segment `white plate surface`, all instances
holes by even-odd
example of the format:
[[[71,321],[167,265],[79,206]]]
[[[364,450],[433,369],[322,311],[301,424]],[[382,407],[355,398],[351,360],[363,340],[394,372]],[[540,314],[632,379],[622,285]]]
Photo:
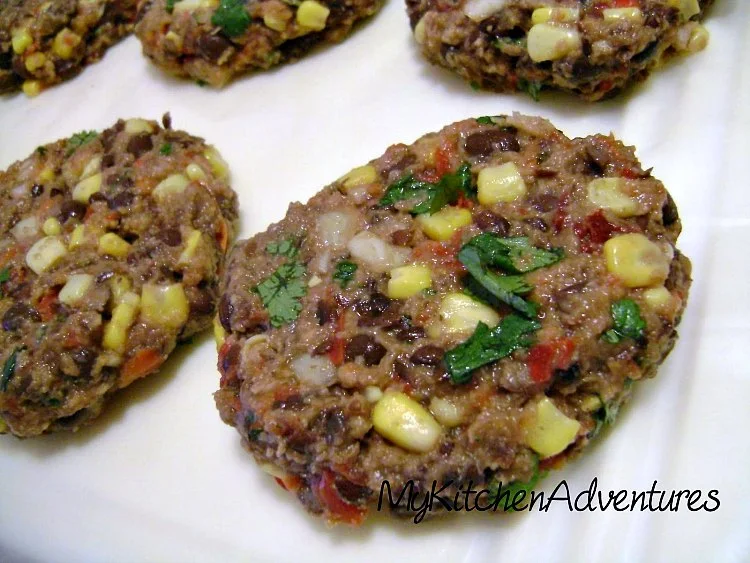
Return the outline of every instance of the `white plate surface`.
[[[718,0],[707,22],[713,38],[706,52],[674,62],[623,98],[593,105],[549,93],[538,104],[523,96],[475,92],[447,72],[427,66],[416,53],[402,2],[391,0],[384,10],[342,45],[321,50],[295,64],[239,80],[221,92],[164,77],[141,56],[139,41],[130,36],[77,78],[32,100],[20,95],[0,99],[0,169],[29,154],[37,146],[84,129],[101,129],[123,116],[157,117],[170,110],[175,126],[205,137],[218,147],[232,167],[233,185],[240,195],[243,238],[280,219],[290,201],[305,199],[352,167],[379,155],[390,143],[407,142],[460,118],[517,111],[546,116],[570,136],[610,131],[638,149],[638,156],[667,185],[679,206],[685,228],[679,246],[693,261],[695,279],[679,342],[657,378],[641,385],[615,427],[582,458],[549,477],[542,488],[549,493],[564,478],[573,493],[586,489],[595,476],[604,491],[648,490],[656,479],[661,490],[718,490],[721,506],[716,512],[594,512],[572,513],[560,503],[545,513],[450,517],[419,525],[374,518],[361,529],[329,528],[309,516],[244,454],[234,431],[220,422],[211,397],[218,384],[213,341],[207,335],[175,354],[161,374],[127,388],[98,423],[78,433],[21,441],[8,436],[0,437],[0,562],[146,561],[297,562],[410,561],[515,562],[750,561],[750,407],[750,290],[750,182],[747,170],[750,157],[750,1]]]

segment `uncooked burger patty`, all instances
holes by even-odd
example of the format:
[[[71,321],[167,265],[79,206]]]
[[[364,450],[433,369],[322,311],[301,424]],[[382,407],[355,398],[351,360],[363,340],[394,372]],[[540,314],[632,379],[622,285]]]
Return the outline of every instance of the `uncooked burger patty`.
[[[136,34],[142,42],[144,53],[158,66],[170,74],[196,79],[214,86],[223,86],[235,76],[257,69],[266,69],[286,61],[297,60],[317,44],[341,42],[349,33],[356,21],[374,14],[382,4],[382,0],[307,0],[297,1],[265,0],[254,2],[239,0],[148,0],[140,6]]]
[[[4,0],[0,5],[0,92],[7,92],[22,87],[26,94],[32,96],[37,94],[44,88],[75,76],[87,65],[98,61],[109,47],[132,30],[136,12],[136,0]]]
[[[217,298],[218,278],[236,215],[236,197],[227,183],[227,170],[218,153],[201,139],[170,129],[167,115],[164,129],[154,122],[140,119],[121,120],[104,132],[83,132],[43,147],[0,174],[0,325],[0,430],[24,437],[62,429],[74,430],[99,414],[104,403],[119,389],[158,370],[178,343],[210,325]]]
[[[410,479],[422,493],[436,481],[449,499],[458,485],[497,489],[499,483],[533,484],[541,470],[558,465],[583,449],[606,422],[611,422],[634,382],[653,375],[673,345],[690,284],[690,263],[674,246],[681,227],[674,203],[660,181],[642,168],[631,149],[608,135],[569,139],[543,119],[516,115],[464,120],[408,145],[393,145],[380,157],[342,177],[304,204],[293,204],[283,220],[232,250],[218,310],[221,383],[215,398],[223,420],[236,428],[255,459],[293,491],[308,510],[332,521],[361,522],[387,479],[396,497]]]
[[[524,90],[536,98],[541,88],[565,89],[593,102],[613,95],[629,84],[643,79],[669,55],[675,52],[694,52],[705,48],[709,35],[699,22],[712,0],[611,0],[595,1],[559,0],[461,0],[454,2],[439,0],[407,0],[407,9],[416,40],[423,54],[430,62],[453,70],[477,87],[500,91]]]

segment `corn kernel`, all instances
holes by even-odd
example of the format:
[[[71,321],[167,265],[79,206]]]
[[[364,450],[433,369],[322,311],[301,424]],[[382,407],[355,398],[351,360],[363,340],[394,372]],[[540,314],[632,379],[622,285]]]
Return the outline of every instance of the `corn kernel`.
[[[603,405],[602,401],[599,396],[595,394],[592,394],[585,397],[582,401],[580,406],[583,411],[588,412],[594,412],[600,409]]]
[[[264,24],[269,28],[276,31],[283,32],[287,27],[288,23],[288,19],[283,17],[281,14],[274,12],[269,11],[263,14],[263,18]]]
[[[182,0],[174,4],[173,13],[178,14],[182,12],[192,12],[198,9],[211,9],[216,8],[219,4],[219,0]]]
[[[27,97],[35,97],[40,94],[42,90],[41,83],[37,80],[25,80],[22,86],[22,90]]]
[[[424,45],[426,41],[425,19],[423,16],[418,22],[415,27],[413,32],[415,40],[419,45]]]
[[[214,147],[209,147],[204,153],[205,158],[208,160],[214,175],[221,179],[227,179],[229,175],[229,170],[226,162]]]
[[[578,31],[572,28],[548,23],[540,23],[532,26],[527,37],[527,47],[530,58],[535,62],[541,62],[561,59],[570,53],[581,49],[581,40]]]
[[[602,10],[602,15],[605,22],[614,22],[625,21],[640,25],[643,21],[643,13],[638,7],[623,7],[621,8],[611,8]]]
[[[226,332],[219,319],[216,315],[213,320],[213,329],[214,337],[216,344],[217,350],[221,348],[225,341],[226,336]]]
[[[44,184],[48,183],[54,180],[55,176],[54,172],[50,167],[45,167],[40,173],[37,179],[39,183]]]
[[[73,305],[81,300],[92,286],[95,278],[89,274],[74,274],[69,276],[65,284],[58,294],[59,301],[67,305]]]
[[[135,135],[143,133],[147,133],[149,134],[153,133],[153,126],[146,120],[138,118],[134,118],[126,120],[124,131],[131,135]]]
[[[59,235],[62,231],[61,225],[58,219],[54,217],[50,217],[43,223],[42,230],[45,234],[50,236]]]
[[[674,7],[680,10],[680,13],[683,18],[687,20],[700,13],[700,6],[698,0],[669,0],[670,6]]]
[[[430,402],[429,409],[438,421],[444,426],[450,428],[460,425],[463,419],[463,412],[457,405],[445,399],[433,396]]]
[[[429,412],[418,403],[403,393],[399,392],[386,392],[373,408],[372,417],[374,429],[380,434],[397,445],[407,450],[424,453],[433,449],[437,443],[442,433],[442,428]]]
[[[111,319],[104,328],[103,347],[120,353],[124,353],[129,330],[135,320],[139,305],[139,299],[137,295],[131,293],[126,295],[120,303],[116,305],[113,310]]]
[[[651,288],[645,290],[642,295],[643,298],[648,307],[659,313],[665,314],[671,311],[674,305],[675,299],[669,290],[662,286]]]
[[[184,248],[178,260],[178,265],[185,265],[189,263],[193,257],[202,239],[202,232],[199,230],[193,230],[188,237]]]
[[[45,54],[40,52],[36,52],[28,56],[25,60],[24,64],[26,68],[29,72],[33,72],[44,66],[47,62],[47,58]]]
[[[579,18],[579,10],[575,8],[554,7],[542,7],[534,10],[532,14],[532,24],[537,24],[551,22],[576,22]]]
[[[367,386],[364,390],[364,395],[367,401],[371,403],[375,403],[379,401],[383,396],[383,392],[379,387],[375,386]]]
[[[554,456],[565,450],[575,439],[581,426],[577,420],[566,417],[549,398],[545,397],[536,404],[533,420],[526,428],[526,443],[543,458]]]
[[[70,59],[73,55],[75,48],[81,43],[81,37],[68,28],[65,28],[58,32],[53,41],[53,52],[59,57],[63,59]]]
[[[158,199],[163,199],[170,195],[182,193],[189,184],[190,180],[182,174],[172,174],[160,182],[154,189],[152,193],[153,196]]]
[[[113,300],[116,303],[121,303],[127,294],[135,295],[131,293],[132,285],[131,281],[126,275],[117,274],[110,279],[109,282]]]
[[[587,197],[590,202],[597,207],[610,210],[616,215],[623,218],[631,217],[638,214],[638,208],[637,201],[625,194],[622,190],[624,182],[622,178],[598,178],[589,183],[587,189]]]
[[[159,326],[164,326],[175,329],[181,328],[187,320],[189,315],[189,304],[182,285],[178,284],[164,285],[147,284],[142,287],[141,302],[142,311],[141,315],[144,321],[149,324]]]
[[[29,29],[23,28],[25,29],[18,30],[12,34],[11,44],[13,49],[14,53],[19,55],[24,53],[28,47],[32,45],[33,39],[28,30]]]
[[[53,266],[68,252],[65,246],[58,237],[52,236],[46,236],[35,243],[28,251],[25,258],[26,263],[32,271],[39,275]]]
[[[131,245],[116,234],[111,232],[103,235],[99,240],[98,251],[100,254],[109,255],[118,258],[124,258],[128,254]]]
[[[84,241],[85,233],[85,229],[84,225],[79,225],[74,228],[71,234],[68,245],[69,249],[73,250],[81,245]]]
[[[688,52],[692,53],[696,53],[705,49],[709,41],[709,31],[702,25],[698,24],[692,31],[686,47]]]
[[[185,174],[190,180],[195,181],[204,180],[206,179],[206,175],[202,168],[196,163],[190,163],[185,169]]]
[[[486,205],[490,205],[502,202],[511,202],[525,195],[527,191],[526,185],[516,165],[512,161],[502,165],[484,168],[480,171],[477,179],[478,191],[478,199],[481,204]]]
[[[378,178],[377,172],[373,166],[369,164],[355,168],[341,178],[340,181],[346,190],[362,185],[370,184],[376,182]]]
[[[450,333],[468,333],[473,332],[478,324],[482,322],[490,327],[496,326],[500,320],[498,313],[490,307],[463,293],[450,293],[443,298],[440,305],[439,316],[446,331]]]
[[[646,287],[663,283],[669,275],[670,261],[659,246],[640,233],[631,233],[610,238],[604,245],[604,251],[608,271],[620,279],[626,287]]]
[[[324,30],[327,19],[330,13],[330,9],[322,4],[314,0],[304,0],[299,6],[297,10],[296,17],[297,23],[304,27],[317,31]]]
[[[87,163],[82,172],[79,179],[84,179],[100,171],[102,156],[95,156]]]
[[[421,265],[409,265],[395,268],[390,271],[390,278],[387,288],[387,294],[390,299],[405,299],[417,294],[423,290],[431,287],[432,283],[431,270],[427,266]]]
[[[442,241],[451,239],[455,232],[467,225],[471,224],[472,220],[471,212],[464,208],[447,206],[433,215],[423,214],[417,216],[416,220],[419,224],[426,235],[433,240]]]
[[[8,426],[7,425],[3,419],[0,419],[0,434],[6,434],[8,430]]]
[[[171,30],[164,35],[164,40],[172,43],[176,50],[181,51],[183,46],[183,40],[182,36],[178,34]]]
[[[96,173],[82,180],[76,184],[72,192],[72,198],[76,201],[87,205],[91,196],[100,191],[102,182],[102,173]]]

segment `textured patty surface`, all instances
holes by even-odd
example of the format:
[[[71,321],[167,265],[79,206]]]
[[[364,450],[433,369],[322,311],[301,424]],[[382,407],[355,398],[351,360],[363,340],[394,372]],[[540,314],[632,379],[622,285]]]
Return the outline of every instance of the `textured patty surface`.
[[[699,22],[712,0],[548,0],[407,0],[407,10],[416,40],[424,56],[432,63],[452,70],[477,87],[500,91],[525,90],[536,98],[541,88],[563,89],[592,101],[612,96],[630,83],[642,80],[669,55],[676,52],[695,52],[705,47],[709,35]]]
[[[87,65],[99,60],[107,48],[132,31],[136,13],[136,0],[3,0],[0,4],[0,92],[7,92],[22,87],[28,95],[35,95],[43,88],[73,77]]]
[[[24,437],[62,429],[74,430],[97,415],[112,393],[157,370],[178,343],[210,325],[217,298],[219,273],[236,216],[236,196],[227,183],[227,170],[215,149],[185,132],[170,130],[167,115],[164,129],[154,122],[139,119],[121,120],[102,133],[86,132],[40,147],[31,155],[0,174],[0,320],[0,367],[0,430]]]
[[[393,145],[381,156],[330,185],[305,204],[291,204],[285,219],[231,251],[218,312],[221,384],[215,398],[223,421],[236,428],[253,457],[298,497],[308,510],[332,521],[361,522],[386,479],[397,493],[411,479],[422,493],[433,483],[452,483],[445,495],[471,480],[476,488],[534,481],[542,470],[559,465],[582,449],[614,417],[634,382],[652,375],[672,347],[690,284],[690,263],[674,246],[681,227],[675,206],[661,182],[641,167],[632,150],[609,135],[570,139],[545,120],[515,115],[464,120],[406,145]]]
[[[382,6],[382,0],[309,0],[285,2],[281,0],[178,0],[171,2],[164,0],[148,0],[140,6],[136,34],[142,42],[144,53],[158,66],[170,74],[196,79],[214,86],[223,86],[235,76],[259,69],[267,69],[283,62],[297,60],[317,44],[341,42],[350,32],[354,23],[373,14]]]

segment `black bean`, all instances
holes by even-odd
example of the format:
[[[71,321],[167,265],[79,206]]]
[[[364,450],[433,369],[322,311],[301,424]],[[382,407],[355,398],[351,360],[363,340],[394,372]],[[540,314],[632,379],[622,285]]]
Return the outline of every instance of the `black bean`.
[[[149,151],[153,148],[153,142],[149,133],[142,133],[135,135],[129,139],[126,150],[133,155],[136,160],[143,154]]]
[[[97,283],[101,283],[109,279],[114,276],[114,272],[110,271],[106,271],[97,275],[95,279]]]
[[[70,78],[76,74],[80,69],[75,60],[71,60],[57,59],[54,63],[55,73],[59,78],[64,80]]]
[[[505,152],[508,151],[519,152],[520,146],[515,130],[507,128],[496,128],[494,129],[486,129],[472,134],[467,137],[464,142],[464,149],[466,153],[472,156],[487,156],[491,154],[496,150]]]
[[[443,357],[444,353],[444,349],[434,345],[426,345],[419,348],[411,355],[410,359],[413,363],[423,365],[435,365],[439,364]]]
[[[168,228],[162,230],[159,234],[159,239],[167,245],[173,247],[180,245],[182,241],[182,237],[179,229],[173,228]]]
[[[397,332],[395,336],[398,340],[408,342],[412,342],[418,339],[425,337],[425,332],[423,328],[418,326],[411,327],[405,328]]]
[[[372,494],[372,490],[367,487],[356,484],[342,478],[338,477],[335,480],[335,486],[340,495],[346,500],[352,503],[358,503],[368,498]]]
[[[90,350],[86,348],[78,348],[71,355],[73,360],[77,365],[79,369],[79,376],[86,377],[90,375],[92,369],[96,359],[96,355]]]
[[[114,166],[115,162],[115,155],[112,153],[106,153],[103,157],[101,163],[102,170],[103,169],[108,168]]]
[[[124,190],[126,191],[121,191],[108,198],[107,202],[110,209],[116,209],[124,207],[129,207],[132,203],[134,199],[134,195],[130,191]]]
[[[106,180],[107,184],[114,187],[129,188],[133,187],[134,183],[132,179],[128,174],[124,173],[120,174],[116,173],[113,173],[108,176]]]
[[[213,62],[218,61],[226,50],[232,46],[231,42],[220,35],[204,34],[197,39],[197,47],[198,51],[203,58]]]
[[[473,221],[483,232],[488,232],[502,236],[507,236],[510,230],[511,226],[510,222],[503,217],[487,210],[478,210],[473,215]]]
[[[4,314],[2,322],[2,326],[5,331],[14,331],[20,328],[26,320],[37,322],[41,321],[41,318],[38,312],[33,308],[22,302],[15,302]]]
[[[541,217],[532,217],[524,221],[535,229],[542,232],[546,232],[550,229],[548,225]]]
[[[319,326],[323,326],[329,322],[338,318],[338,313],[335,302],[330,301],[326,299],[320,299],[317,306],[316,315]]]
[[[369,366],[378,365],[387,352],[386,348],[379,343],[371,336],[363,334],[358,334],[347,341],[345,348],[345,361],[353,361],[357,356],[362,356],[364,360],[365,365]]]
[[[665,203],[662,208],[662,213],[663,223],[666,228],[674,224],[679,220],[679,216],[677,208],[675,203],[671,195],[667,194],[667,199]]]
[[[336,410],[329,410],[324,412],[323,416],[323,420],[325,431],[325,440],[328,445],[333,444],[337,436],[341,435],[345,429],[345,425],[346,419],[344,413],[338,409]]]
[[[553,376],[555,380],[558,380],[565,384],[573,383],[579,378],[580,374],[580,366],[578,363],[574,363],[569,367],[565,369],[555,369]]]
[[[234,307],[231,302],[228,294],[224,294],[220,300],[219,309],[219,315],[220,321],[222,325],[225,330],[230,331],[231,329],[231,318],[234,311]]]
[[[31,196],[35,198],[41,196],[44,191],[44,187],[41,185],[35,183],[32,187],[31,190]]]
[[[401,359],[399,358],[394,361],[393,366],[393,375],[400,379],[404,381],[409,381],[409,366]]]
[[[380,292],[374,292],[367,301],[359,301],[354,307],[355,311],[360,314],[374,316],[381,314],[388,309],[392,301]]]
[[[60,189],[56,188],[52,188],[50,191],[50,197],[55,197],[61,195],[62,195],[63,192]]]
[[[99,192],[94,192],[89,198],[89,203],[93,203],[107,200],[106,196],[103,193]]]
[[[214,308],[213,300],[211,294],[207,291],[202,291],[197,289],[191,294],[190,303],[190,311],[202,315],[208,315],[212,313]]]
[[[544,193],[532,199],[530,203],[532,207],[538,211],[543,212],[549,212],[555,209],[558,205],[559,199],[556,195],[549,193]]]
[[[235,343],[231,345],[222,358],[222,362],[219,368],[222,374],[230,374],[231,370],[236,369],[240,354],[240,345]]]
[[[87,210],[87,206],[77,201],[71,200],[67,200],[61,205],[60,217],[60,221],[64,223],[69,219],[82,219],[85,215]]]
[[[331,350],[333,346],[333,342],[331,338],[325,340],[316,346],[313,350],[312,355],[316,355],[318,356],[327,354]]]
[[[298,410],[304,406],[304,402],[300,394],[292,394],[284,399],[275,401],[272,406],[273,409],[290,410]]]
[[[171,116],[169,112],[166,112],[162,117],[162,124],[164,128],[168,130],[171,129],[172,125]]]

